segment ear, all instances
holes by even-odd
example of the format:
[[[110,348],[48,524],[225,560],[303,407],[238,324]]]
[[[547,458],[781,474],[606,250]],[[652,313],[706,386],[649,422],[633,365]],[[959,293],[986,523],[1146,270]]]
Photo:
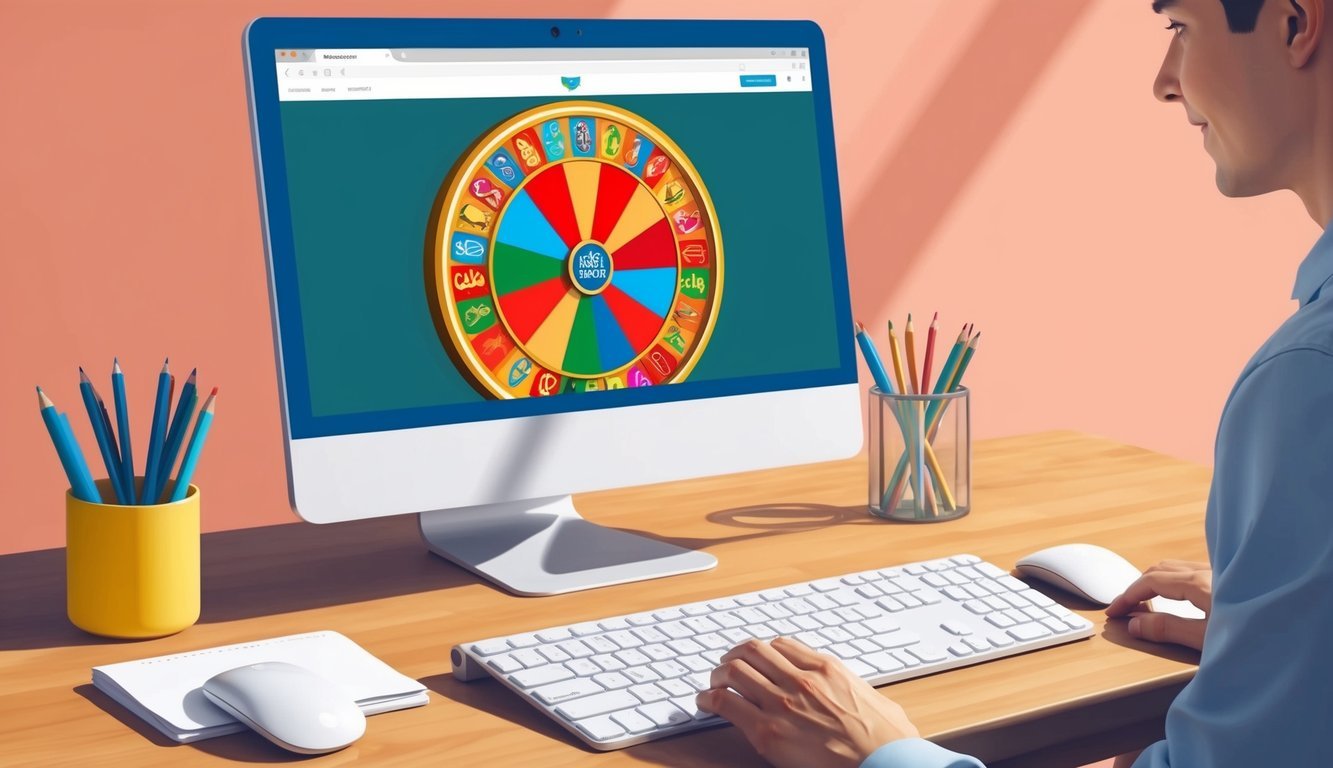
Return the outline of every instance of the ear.
[[[1290,62],[1294,67],[1303,68],[1308,64],[1323,41],[1326,21],[1324,0],[1288,0],[1290,8],[1283,11],[1283,18],[1286,29],[1286,38],[1287,54]]]

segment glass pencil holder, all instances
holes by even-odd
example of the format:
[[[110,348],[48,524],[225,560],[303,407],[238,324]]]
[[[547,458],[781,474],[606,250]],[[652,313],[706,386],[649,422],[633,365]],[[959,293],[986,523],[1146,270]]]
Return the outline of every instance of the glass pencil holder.
[[[870,390],[869,427],[869,512],[876,517],[905,522],[941,522],[962,517],[970,512],[971,449],[969,389],[962,387],[951,393],[914,395],[885,393],[873,386]]]

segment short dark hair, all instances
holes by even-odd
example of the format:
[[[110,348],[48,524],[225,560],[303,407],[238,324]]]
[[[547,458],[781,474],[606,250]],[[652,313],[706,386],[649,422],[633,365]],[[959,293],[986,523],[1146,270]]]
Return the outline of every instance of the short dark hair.
[[[1254,31],[1257,23],[1257,18],[1265,0],[1220,0],[1224,8],[1230,30],[1234,33],[1246,33]]]

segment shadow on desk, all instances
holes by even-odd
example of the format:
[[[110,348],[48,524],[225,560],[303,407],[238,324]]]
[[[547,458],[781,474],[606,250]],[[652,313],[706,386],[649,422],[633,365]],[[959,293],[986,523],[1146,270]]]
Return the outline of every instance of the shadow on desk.
[[[326,525],[299,523],[205,534],[202,538],[202,623],[214,623],[372,600],[488,582],[428,552],[420,539],[416,515],[398,516]],[[65,549],[54,549],[0,556],[0,606],[4,606],[5,620],[0,628],[0,651],[125,642],[88,635],[70,624],[65,615]],[[627,529],[631,532],[696,550],[745,539],[792,534],[811,529],[851,523],[884,524],[868,520],[862,508],[807,504],[784,504],[727,509],[709,513],[705,519],[716,526],[745,529],[744,533],[711,537],[664,537],[651,532]]]

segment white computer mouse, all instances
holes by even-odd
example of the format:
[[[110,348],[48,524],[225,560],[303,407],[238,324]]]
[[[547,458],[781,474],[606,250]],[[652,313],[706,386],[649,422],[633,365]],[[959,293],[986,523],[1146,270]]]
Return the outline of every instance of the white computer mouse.
[[[1016,569],[1019,574],[1056,586],[1100,605],[1108,605],[1142,575],[1137,568],[1115,552],[1100,546],[1081,543],[1074,543],[1052,547],[1035,552],[1017,561]],[[1157,597],[1148,602],[1152,610],[1187,618],[1204,618],[1205,614],[1187,601]]]
[[[322,754],[348,747],[365,733],[365,715],[345,690],[326,678],[301,666],[284,662],[266,662],[247,665],[220,673],[205,682],[202,689],[207,699],[283,749],[305,754]]]

